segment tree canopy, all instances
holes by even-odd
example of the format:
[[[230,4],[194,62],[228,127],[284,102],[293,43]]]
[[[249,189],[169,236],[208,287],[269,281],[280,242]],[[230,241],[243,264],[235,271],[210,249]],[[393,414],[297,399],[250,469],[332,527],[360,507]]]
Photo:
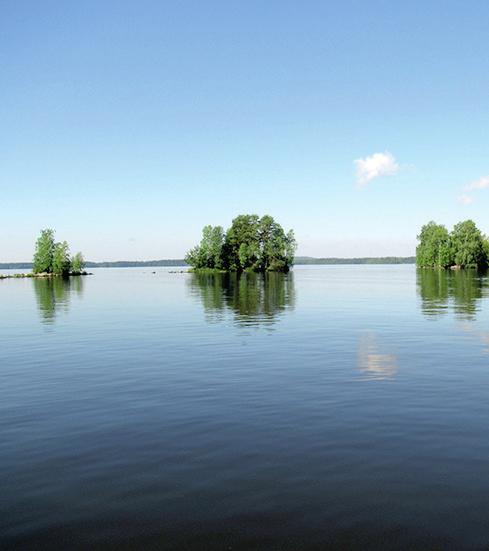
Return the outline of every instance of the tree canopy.
[[[42,230],[40,235],[36,242],[34,258],[33,259],[33,273],[52,273],[55,245],[54,236],[54,232],[51,228]]]
[[[416,261],[418,266],[443,268],[458,267],[462,268],[469,267],[487,268],[489,260],[489,241],[481,232],[472,220],[466,220],[455,225],[451,233],[443,226],[432,221],[423,226],[418,237],[419,243],[416,250]]]
[[[452,263],[452,252],[449,232],[443,225],[439,225],[432,221],[422,227],[420,234],[418,236],[419,244],[416,251],[416,257],[418,265],[425,267],[449,267]]]
[[[204,226],[201,243],[188,252],[185,259],[187,263],[195,269],[202,269],[232,271],[244,271],[265,272],[270,271],[287,272],[293,264],[296,247],[296,242],[292,229],[286,234],[282,227],[269,214],[262,217],[254,215],[239,215],[233,220],[230,228],[224,233],[222,226]]]
[[[83,271],[85,263],[82,254],[78,253],[71,259],[68,243],[65,241],[56,243],[54,239],[54,231],[51,229],[43,229],[36,243],[33,261],[33,273],[37,274],[42,273],[65,276],[71,274],[79,274]]]

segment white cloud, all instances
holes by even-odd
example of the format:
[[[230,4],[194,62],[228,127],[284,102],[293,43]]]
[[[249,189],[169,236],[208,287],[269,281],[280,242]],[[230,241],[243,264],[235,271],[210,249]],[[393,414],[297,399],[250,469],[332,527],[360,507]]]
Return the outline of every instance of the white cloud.
[[[482,177],[475,181],[470,183],[466,186],[465,187],[466,190],[476,190],[489,188],[489,176],[484,176],[486,177]]]
[[[459,196],[457,200],[459,201],[458,202],[464,205],[468,205],[472,203],[474,198],[466,194]]]
[[[489,188],[489,176],[484,176],[476,180],[465,185],[462,189],[463,191],[472,192]],[[457,200],[460,204],[467,205],[473,203],[474,199],[471,194],[464,193],[458,197]]]
[[[383,153],[374,153],[373,155],[360,159],[355,160],[354,163],[356,167],[357,183],[361,187],[366,185],[374,179],[381,176],[390,176],[396,174],[400,168],[393,155],[387,151]]]

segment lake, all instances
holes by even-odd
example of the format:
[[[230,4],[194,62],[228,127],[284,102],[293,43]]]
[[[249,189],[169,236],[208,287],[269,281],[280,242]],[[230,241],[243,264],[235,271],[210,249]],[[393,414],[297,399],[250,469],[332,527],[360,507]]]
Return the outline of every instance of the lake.
[[[413,266],[298,266],[288,275],[203,276],[170,272],[175,268],[95,269],[93,276],[63,280],[0,280],[0,547],[11,549],[306,549],[488,549],[489,538],[489,279],[472,272],[417,271]]]

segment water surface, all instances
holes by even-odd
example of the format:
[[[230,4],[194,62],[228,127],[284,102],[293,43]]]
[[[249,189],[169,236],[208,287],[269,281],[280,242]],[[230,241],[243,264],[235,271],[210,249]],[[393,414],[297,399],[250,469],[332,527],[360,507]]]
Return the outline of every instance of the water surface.
[[[473,272],[416,271],[413,266],[299,266],[286,276],[199,276],[162,269],[97,269],[93,276],[68,280],[0,280],[0,543],[3,548],[130,549],[481,549],[489,547],[489,435],[489,281]]]

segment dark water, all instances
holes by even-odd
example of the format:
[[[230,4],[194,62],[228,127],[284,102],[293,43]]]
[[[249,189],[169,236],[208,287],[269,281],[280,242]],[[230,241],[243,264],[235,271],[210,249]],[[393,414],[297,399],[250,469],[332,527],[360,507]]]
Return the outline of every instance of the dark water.
[[[0,280],[0,547],[25,549],[489,549],[489,281],[474,273],[418,272],[411,266],[298,267],[289,276],[249,277],[202,276],[136,269],[95,271],[95,276],[70,281]]]

